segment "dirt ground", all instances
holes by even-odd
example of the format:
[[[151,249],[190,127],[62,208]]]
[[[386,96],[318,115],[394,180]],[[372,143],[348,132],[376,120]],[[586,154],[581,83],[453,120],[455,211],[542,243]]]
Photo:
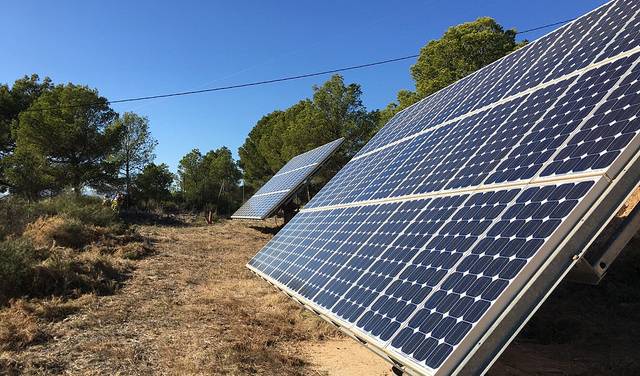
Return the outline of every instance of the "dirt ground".
[[[49,324],[47,331],[52,334],[48,340],[22,350],[0,353],[0,373],[51,374],[121,374],[134,375],[163,374],[362,375],[391,375],[389,365],[366,349],[292,302],[246,269],[244,265],[272,236],[274,229],[269,223],[224,221],[210,226],[143,226],[140,230],[155,242],[156,254],[139,262],[131,277],[116,295],[86,299],[86,307],[62,321]],[[489,375],[528,375],[532,374],[583,375],[603,374],[640,375],[640,271],[639,242],[634,240],[625,253],[625,260],[612,267],[604,283],[597,287],[571,284],[562,285],[490,371]]]

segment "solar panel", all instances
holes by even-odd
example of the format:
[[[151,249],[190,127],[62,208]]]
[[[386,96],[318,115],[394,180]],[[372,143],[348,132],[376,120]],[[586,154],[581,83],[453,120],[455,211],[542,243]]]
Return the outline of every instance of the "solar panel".
[[[431,375],[483,373],[580,257],[640,181],[640,16],[640,3],[630,0],[617,0],[606,4],[396,114],[360,152],[248,263],[249,269],[409,373]]]
[[[276,210],[290,198],[308,178],[318,170],[322,165],[338,148],[343,143],[343,138],[340,138],[302,154],[298,155],[293,158],[284,166],[245,203],[230,217],[234,219],[264,219],[274,214]]]

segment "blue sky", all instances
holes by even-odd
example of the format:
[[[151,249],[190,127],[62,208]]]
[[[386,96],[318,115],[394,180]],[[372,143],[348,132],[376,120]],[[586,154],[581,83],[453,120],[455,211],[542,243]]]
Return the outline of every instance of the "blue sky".
[[[495,17],[504,27],[522,30],[577,16],[603,4],[604,0],[475,1],[470,0],[380,1],[256,1],[243,2],[147,1],[66,1],[54,2],[16,1],[4,4],[0,20],[0,82],[10,83],[22,75],[34,73],[51,77],[56,83],[72,82],[96,88],[110,100],[169,92],[220,86],[299,74],[414,54],[428,41],[440,37],[447,27],[484,16]],[[236,153],[252,126],[265,114],[277,109],[283,109],[310,95],[312,85],[321,83],[329,77],[315,77],[297,81],[243,89],[143,102],[113,105],[118,112],[133,111],[149,117],[154,136],[158,139],[157,161],[166,163],[175,171],[180,157],[195,147],[205,151],[226,145]],[[408,69],[414,61],[404,61],[383,66],[344,73],[346,82],[357,82],[362,86],[364,103],[370,109],[381,108],[394,99],[398,90],[414,88]],[[522,36],[532,40],[546,33],[548,29]]]

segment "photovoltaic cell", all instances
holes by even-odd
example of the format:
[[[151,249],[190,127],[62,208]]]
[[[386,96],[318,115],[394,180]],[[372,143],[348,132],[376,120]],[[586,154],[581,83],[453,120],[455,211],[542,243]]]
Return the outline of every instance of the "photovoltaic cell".
[[[341,138],[299,155],[293,158],[284,166],[245,203],[230,217],[237,219],[265,219],[274,213],[300,186],[307,179],[334,153],[344,140]]]
[[[415,374],[479,373],[487,368],[518,329],[503,319],[512,313],[527,315],[545,298],[546,289],[527,289],[530,284],[552,289],[597,234],[592,231],[605,225],[640,179],[640,119],[640,60],[638,2],[629,0],[612,1],[400,112],[248,263],[249,268],[316,312]]]

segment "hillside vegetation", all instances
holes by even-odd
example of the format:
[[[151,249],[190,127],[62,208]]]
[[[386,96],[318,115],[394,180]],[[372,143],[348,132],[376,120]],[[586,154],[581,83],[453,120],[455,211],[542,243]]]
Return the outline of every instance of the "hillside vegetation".
[[[152,245],[134,229],[122,223],[111,208],[103,205],[99,199],[72,195],[61,195],[54,198],[32,203],[11,196],[0,200],[0,350],[19,350],[48,340],[51,336],[42,326],[48,322],[56,322],[75,312],[82,303],[91,297],[114,294],[129,276],[134,267],[132,260],[143,258],[152,252]]]

